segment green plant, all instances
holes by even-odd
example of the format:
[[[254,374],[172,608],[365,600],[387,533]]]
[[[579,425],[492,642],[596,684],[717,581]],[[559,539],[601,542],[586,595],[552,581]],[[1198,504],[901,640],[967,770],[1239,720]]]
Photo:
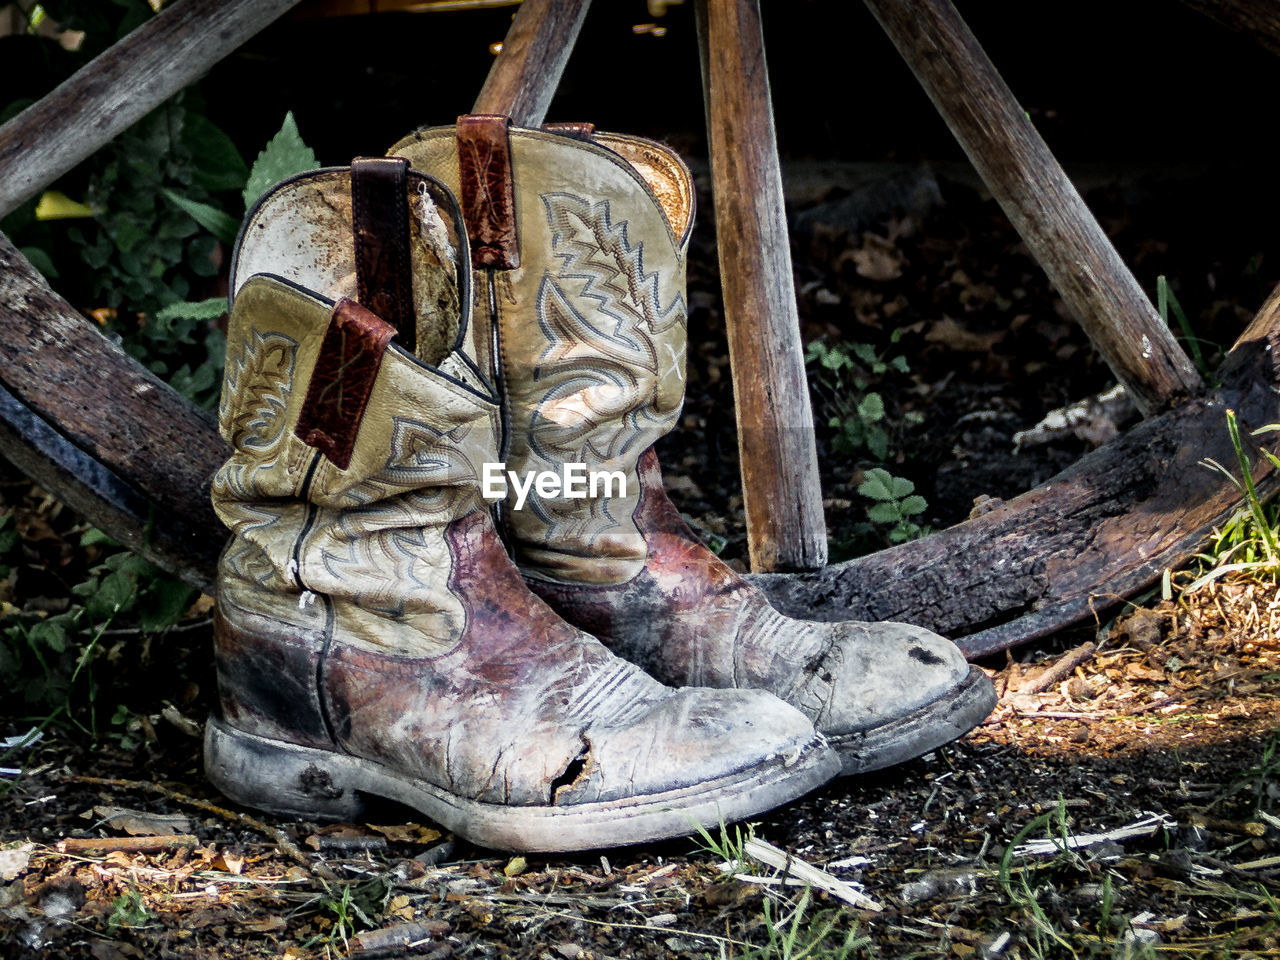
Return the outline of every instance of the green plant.
[[[765,944],[745,946],[741,954],[742,960],[846,960],[867,949],[871,942],[869,937],[859,935],[857,923],[849,918],[845,910],[831,908],[809,914],[812,898],[811,889],[805,886],[789,917],[774,918],[774,902],[768,898],[763,901],[764,927],[766,938]],[[848,919],[847,927],[842,924]]]
[[[1065,951],[1074,957],[1078,954],[1055,924],[1040,901],[1047,892],[1046,885],[1032,884],[1039,871],[1025,868],[1015,871],[1013,864],[1018,846],[1031,835],[1042,831],[1058,851],[1049,865],[1049,869],[1066,866],[1076,868],[1081,866],[1080,856],[1071,849],[1065,801],[1060,797],[1055,807],[1034,818],[1022,827],[1006,847],[999,864],[997,879],[1010,903],[1027,921],[1026,937],[1033,956],[1043,956],[1052,952],[1055,947]],[[1107,902],[1106,911],[1109,921],[1111,904]]]
[[[885,427],[885,404],[880,393],[867,390],[871,377],[881,377],[893,369],[904,374],[909,369],[905,357],[898,355],[888,358],[868,344],[830,345],[817,340],[808,346],[806,361],[826,376],[810,375],[810,386],[827,416],[827,425],[835,431],[832,444],[837,453],[854,453],[864,449],[878,461],[885,462],[889,456],[890,436]],[[894,330],[890,341],[896,344],[901,332]]]
[[[1201,339],[1194,335],[1190,322],[1179,301],[1164,275],[1159,275],[1157,279],[1157,309],[1162,320],[1168,325],[1171,309],[1181,330],[1183,342],[1187,345],[1194,363],[1202,377],[1213,386],[1218,385],[1213,373],[1208,367],[1201,348]]]
[[[116,897],[112,903],[112,911],[107,920],[108,929],[113,932],[122,927],[134,928],[145,925],[151,918],[151,914],[142,895],[134,886]]]
[[[98,732],[97,713],[98,685],[95,664],[101,652],[101,641],[107,629],[122,615],[130,616],[143,634],[157,633],[177,622],[189,606],[195,591],[178,581],[168,577],[147,561],[125,550],[111,553],[89,571],[87,578],[70,589],[81,601],[56,614],[27,613],[8,616],[0,630],[0,667],[10,679],[10,687],[44,721],[69,721],[96,739]],[[81,536],[80,546],[116,545],[97,530],[90,529]]]
[[[1225,466],[1211,458],[1201,459],[1200,464],[1224,475],[1241,493],[1244,505],[1211,537],[1209,553],[1200,555],[1201,559],[1212,568],[1185,589],[1192,591],[1210,581],[1230,573],[1247,572],[1252,575],[1274,578],[1280,570],[1280,533],[1277,529],[1277,514],[1274,508],[1262,503],[1252,478],[1252,463],[1243,448],[1235,412],[1228,408],[1225,413],[1228,433],[1241,475],[1239,479]],[[1280,458],[1264,448],[1261,453],[1275,468],[1280,469]],[[1253,436],[1280,430],[1280,424],[1271,424],[1254,431]]]
[[[742,826],[736,824],[730,829],[721,818],[719,824],[718,837],[714,837],[707,829],[699,824],[694,823],[700,841],[698,846],[730,866],[728,873],[754,872],[755,861],[751,860],[745,852],[746,842],[754,837],[754,824],[745,824],[745,833]]]
[[[385,911],[392,889],[383,878],[375,878],[359,884],[349,883],[338,884],[336,889],[328,883],[324,883],[325,895],[319,899],[318,904],[321,914],[326,916],[332,923],[326,938],[328,946],[341,941],[344,950],[350,951],[349,938],[361,929],[372,929],[378,926],[378,919]]]
[[[875,502],[866,510],[869,520],[885,529],[887,537],[891,543],[900,543],[923,536],[928,530],[916,520],[928,506],[923,497],[914,494],[914,484],[904,478],[894,476],[881,467],[867,470],[858,489],[859,494]]]

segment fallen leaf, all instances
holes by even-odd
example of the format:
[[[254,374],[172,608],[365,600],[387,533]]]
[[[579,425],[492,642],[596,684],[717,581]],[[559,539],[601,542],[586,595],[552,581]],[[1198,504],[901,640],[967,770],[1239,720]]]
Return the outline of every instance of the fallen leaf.
[[[398,825],[369,825],[369,829],[375,831],[385,837],[388,841],[402,843],[427,845],[435,842],[443,836],[440,830],[413,823]]]
[[[26,843],[15,849],[0,850],[0,880],[9,881],[15,880],[18,876],[26,870],[29,864],[31,851],[35,848],[32,843]]]
[[[1003,340],[1006,330],[984,333],[980,333],[970,330],[949,316],[944,315],[931,325],[925,336],[926,342],[937,343],[960,352],[986,353]]]
[[[901,276],[904,260],[898,248],[885,238],[869,233],[864,234],[862,247],[848,252],[847,258],[853,262],[855,271],[859,276],[876,281],[886,281],[896,279]]]
[[[248,921],[240,925],[242,931],[253,933],[266,933],[275,932],[286,929],[288,925],[284,918],[277,916],[269,916],[260,919]]]
[[[131,836],[163,836],[177,834],[188,834],[192,832],[192,825],[190,819],[181,815],[163,815],[117,807],[98,806],[93,808],[93,813],[104,823],[113,829],[122,831]]]

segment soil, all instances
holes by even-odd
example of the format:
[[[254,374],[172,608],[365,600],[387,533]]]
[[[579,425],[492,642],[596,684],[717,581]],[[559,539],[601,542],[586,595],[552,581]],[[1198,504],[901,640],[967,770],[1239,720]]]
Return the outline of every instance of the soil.
[[[316,825],[238,811],[213,792],[201,775],[199,728],[213,697],[207,597],[168,633],[148,638],[125,622],[99,638],[94,691],[37,743],[0,759],[23,773],[0,779],[0,956],[18,958],[422,956],[564,958],[746,956],[791,933],[821,941],[831,956],[1136,956],[1152,950],[1185,956],[1280,955],[1280,699],[1280,591],[1274,583],[1220,580],[1184,593],[1176,576],[1170,599],[1140,598],[1123,613],[985,665],[1002,695],[995,713],[966,739],[885,773],[838,781],[743,831],[731,825],[722,836],[570,857],[509,857],[474,848],[391,806],[371,812],[368,824]],[[993,203],[961,181],[898,167],[910,188],[886,209],[869,208],[853,182],[796,210],[796,282],[806,337],[906,357],[906,367],[856,373],[885,399],[888,457],[840,449],[829,421],[852,388],[813,376],[832,550],[867,550],[889,536],[869,523],[857,486],[873,465],[911,479],[930,505],[921,519],[938,528],[963,519],[979,496],[1008,497],[1040,482],[1127,423],[1123,412],[1100,413],[1086,429],[1014,448],[1014,438],[1054,409],[1104,391],[1110,380]],[[1172,220],[1159,212],[1186,185],[1128,183],[1089,196],[1126,260],[1145,278],[1168,273],[1204,341],[1228,345],[1266,294],[1261,264],[1280,264],[1270,239],[1217,233],[1191,214]],[[744,560],[731,394],[709,225],[696,235],[690,270],[690,388],[682,425],[660,449],[673,499],[733,564]],[[83,521],[11,472],[0,479],[0,512],[14,512],[24,560],[3,584],[1,615],[63,609],[104,548],[80,546]],[[726,852],[745,831],[793,857],[781,871],[747,857],[724,868]],[[0,702],[0,738],[40,725],[18,690]],[[803,863],[830,873],[829,893],[788,884]]]

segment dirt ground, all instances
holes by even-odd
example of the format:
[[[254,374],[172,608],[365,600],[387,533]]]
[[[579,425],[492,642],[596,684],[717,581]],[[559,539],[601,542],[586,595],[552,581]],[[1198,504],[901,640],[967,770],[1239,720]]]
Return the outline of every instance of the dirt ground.
[[[0,765],[22,771],[0,779],[0,957],[13,958],[428,956],[537,958],[819,956],[935,957],[1148,956],[1258,957],[1280,955],[1280,591],[1272,583],[1218,581],[1190,594],[1146,597],[1047,642],[985,663],[1002,696],[994,715],[966,739],[889,772],[839,781],[758,823],[711,837],[572,857],[501,857],[449,837],[397,807],[374,810],[368,823],[317,826],[235,810],[202,780],[198,731],[212,696],[207,600],[195,604],[179,627],[149,639],[127,623],[110,629],[99,645],[90,715],[44,729],[38,743],[8,751]],[[1014,453],[1013,434],[1032,428],[1047,411],[1103,390],[1109,380],[994,206],[966,186],[901,169],[899,200],[875,210],[852,183],[809,204],[796,227],[797,284],[807,336],[908,358],[843,390],[877,390],[885,399],[889,457],[840,450],[829,418],[840,395],[827,380],[815,388],[829,525],[839,549],[866,549],[885,533],[868,525],[856,490],[865,469],[878,462],[913,481],[930,506],[922,521],[939,528],[963,518],[979,495],[1007,497],[1040,482],[1127,422],[1122,411]],[[744,556],[729,382],[709,228],[701,228],[691,261],[690,392],[682,427],[661,450],[673,499],[736,563]],[[1225,237],[1191,218],[1161,219],[1158,189],[1129,185],[1090,197],[1125,258],[1145,277],[1167,272],[1205,340],[1227,345],[1263,297],[1267,238]],[[13,512],[26,563],[6,580],[1,616],[65,609],[71,588],[102,549],[80,546],[84,523],[10,471],[0,475],[0,512]],[[0,738],[21,735],[40,721],[16,692],[0,698]],[[765,865],[761,840],[784,852],[781,867]]]

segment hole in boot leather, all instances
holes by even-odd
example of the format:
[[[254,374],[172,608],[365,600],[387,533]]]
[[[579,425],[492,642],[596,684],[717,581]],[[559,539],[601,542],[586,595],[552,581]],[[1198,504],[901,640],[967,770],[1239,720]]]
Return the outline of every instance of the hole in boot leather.
[[[303,795],[329,799],[335,799],[342,796],[342,789],[335,786],[329,773],[311,763],[301,774],[299,778],[299,790]]]
[[[933,665],[945,663],[943,659],[932,652],[920,646],[913,646],[908,651],[909,656],[926,665]]]
[[[584,774],[589,764],[591,747],[590,743],[584,739],[582,751],[568,765],[562,773],[551,782],[550,801],[554,806],[558,801],[558,796],[561,790],[573,786]]]

